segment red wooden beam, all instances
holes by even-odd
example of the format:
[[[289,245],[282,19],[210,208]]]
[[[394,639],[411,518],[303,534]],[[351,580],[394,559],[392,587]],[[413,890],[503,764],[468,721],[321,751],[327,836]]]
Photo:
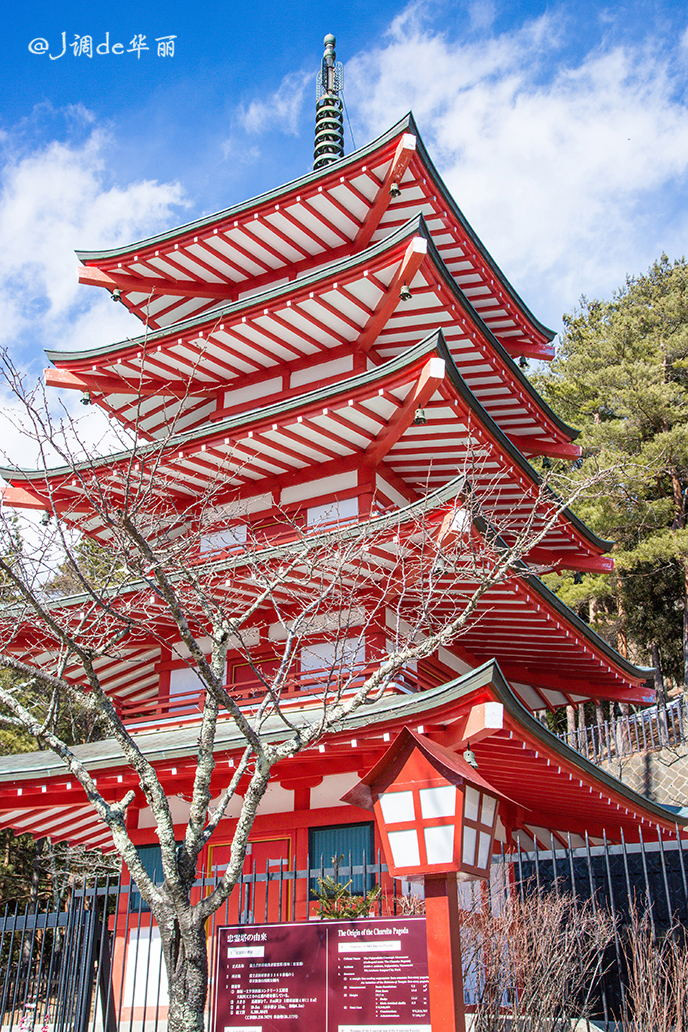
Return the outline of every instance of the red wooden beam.
[[[366,450],[364,463],[375,466],[389,451],[413,422],[417,409],[425,405],[444,379],[445,371],[445,361],[434,355],[426,363],[416,383],[402,404],[392,418],[388,426]]]
[[[376,341],[383,327],[400,302],[400,290],[403,285],[409,285],[416,273],[423,263],[427,255],[427,240],[423,237],[414,237],[409,243],[398,269],[382,297],[368,323],[356,342],[356,347],[363,352],[368,351]]]
[[[376,197],[365,217],[364,221],[355,238],[353,246],[353,250],[364,249],[368,244],[391,200],[391,190],[394,184],[399,185],[402,178],[416,152],[416,136],[410,133],[404,133],[400,140],[393,158],[383,181],[380,186]]]
[[[80,505],[67,502],[58,503],[49,497],[41,498],[39,494],[34,494],[29,490],[21,487],[7,486],[2,489],[1,496],[4,503],[13,508],[21,508],[48,511],[53,511],[57,513],[74,514],[78,513],[89,514],[93,512],[92,507],[84,504]],[[46,480],[40,480],[34,483],[46,485]]]
[[[528,562],[540,564],[555,568],[598,573],[608,573],[614,570],[614,561],[612,557],[601,555],[583,555],[570,553],[563,551],[556,551],[540,546],[530,549],[525,558]]]
[[[550,457],[575,460],[582,455],[582,448],[574,443],[566,442],[554,442],[545,440],[533,435],[527,435],[509,434],[509,439],[523,454],[548,456]]]
[[[193,280],[183,281],[160,277],[148,277],[138,276],[116,270],[106,271],[95,266],[85,266],[78,269],[78,283],[105,287],[111,291],[117,289],[161,296],[168,295],[186,297],[205,297],[223,300],[230,300],[236,296],[237,290],[223,284],[198,282]]]
[[[523,341],[519,342],[506,337],[500,337],[500,333],[498,329],[492,329],[491,332],[500,339],[503,347],[513,356],[522,356],[539,360],[551,361],[555,355],[555,350],[549,343],[539,343]]]
[[[108,394],[117,394],[130,393],[143,396],[169,395],[178,398],[201,394],[214,394],[220,389],[226,389],[226,384],[210,383],[202,383],[192,381],[155,380],[150,377],[139,379],[133,373],[130,381],[123,377],[102,375],[98,373],[84,373],[80,375],[61,369],[47,368],[44,372],[45,382],[47,386]]]

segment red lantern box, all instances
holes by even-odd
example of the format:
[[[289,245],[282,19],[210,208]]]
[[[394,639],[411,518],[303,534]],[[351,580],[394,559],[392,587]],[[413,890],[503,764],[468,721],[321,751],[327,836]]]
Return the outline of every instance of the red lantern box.
[[[487,877],[494,844],[499,801],[507,798],[492,786],[464,758],[405,727],[384,755],[359,784],[344,797],[344,801],[373,810],[382,840],[387,866],[394,877],[455,873],[463,879]]]

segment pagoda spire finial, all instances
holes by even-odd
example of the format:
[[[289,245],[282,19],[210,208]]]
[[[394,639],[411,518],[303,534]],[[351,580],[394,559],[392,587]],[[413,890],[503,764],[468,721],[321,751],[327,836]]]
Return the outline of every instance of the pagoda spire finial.
[[[343,156],[344,150],[343,109],[341,94],[343,79],[341,62],[336,62],[335,35],[329,34],[324,37],[324,52],[321,67],[316,77],[316,119],[315,124],[314,171],[321,168]]]

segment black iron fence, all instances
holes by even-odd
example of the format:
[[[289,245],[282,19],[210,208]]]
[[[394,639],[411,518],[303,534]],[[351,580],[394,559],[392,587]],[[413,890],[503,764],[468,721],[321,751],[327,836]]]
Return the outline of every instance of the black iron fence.
[[[558,736],[567,744],[594,762],[603,762],[640,752],[653,751],[682,744],[688,740],[688,695],[684,694],[666,705],[659,704],[626,716],[622,716],[597,724],[585,726]]]
[[[158,932],[138,893],[120,880],[100,879],[77,884],[58,910],[41,901],[5,907],[0,917],[0,1032],[164,1032],[167,1024],[167,982]],[[500,892],[517,891],[524,899],[534,892],[570,893],[610,912],[617,920],[616,942],[595,995],[600,1018],[609,1021],[618,1016],[624,975],[619,946],[633,904],[646,908],[657,935],[678,922],[688,928],[688,841],[667,837],[645,841],[639,833],[638,842],[566,844],[553,850],[521,849],[495,857],[491,875],[493,892],[482,895],[492,906]],[[372,916],[420,912],[422,901],[389,878],[379,855],[373,863],[342,863],[336,871],[321,859],[302,868],[280,861],[246,871],[231,897],[209,922],[208,933],[211,966],[216,927],[226,924],[270,923],[314,918],[312,887],[321,877],[336,875],[343,884],[354,878],[382,886]],[[476,1003],[475,972],[466,971],[466,1002],[469,1008]],[[199,879],[196,890],[201,894],[215,886],[218,877]],[[212,1006],[212,984],[207,1007]]]

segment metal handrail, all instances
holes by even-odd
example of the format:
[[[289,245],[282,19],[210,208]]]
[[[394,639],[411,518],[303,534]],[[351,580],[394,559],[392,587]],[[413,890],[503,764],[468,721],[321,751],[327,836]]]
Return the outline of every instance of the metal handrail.
[[[674,747],[688,741],[688,694],[684,694],[665,705],[656,705],[629,715],[620,716],[603,722],[585,726],[559,735],[560,739],[593,762],[603,762],[637,753],[655,751],[669,747]]]

